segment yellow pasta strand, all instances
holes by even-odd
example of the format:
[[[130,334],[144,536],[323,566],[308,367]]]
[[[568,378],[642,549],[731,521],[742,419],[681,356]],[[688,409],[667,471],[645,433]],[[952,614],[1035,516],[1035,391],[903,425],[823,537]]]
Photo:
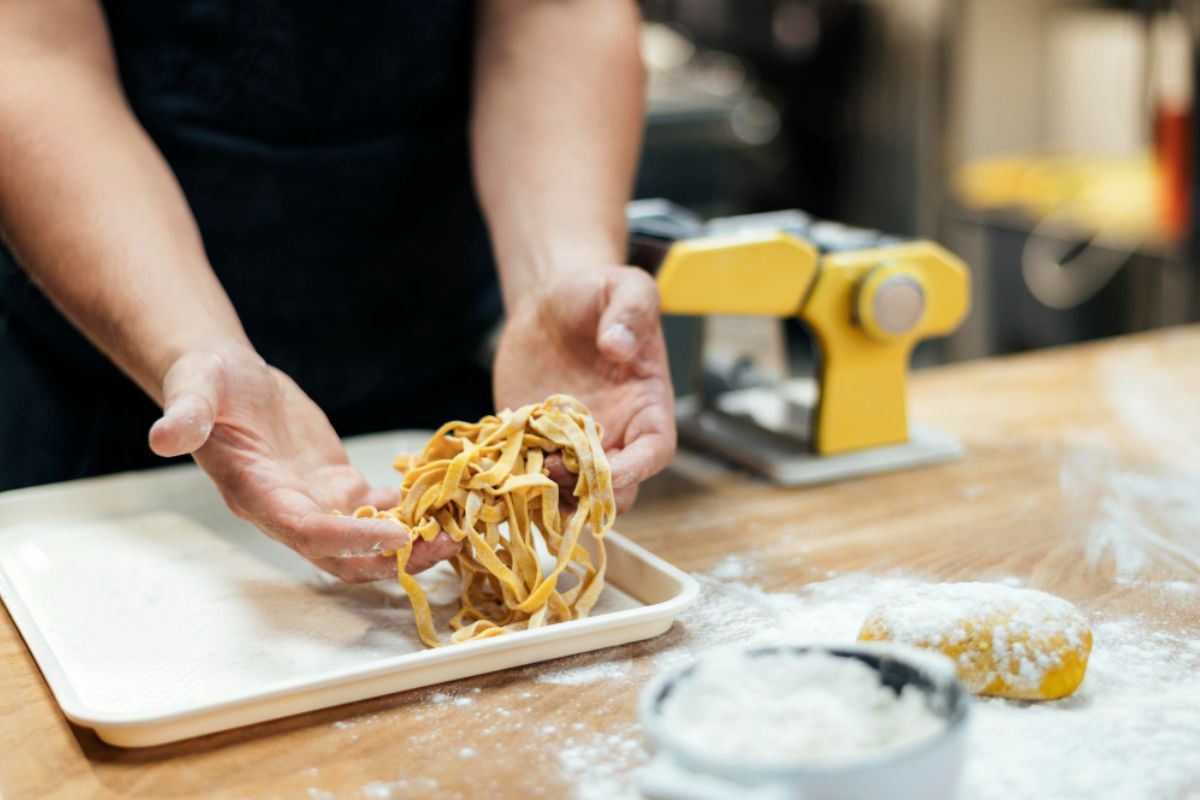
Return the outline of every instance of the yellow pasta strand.
[[[603,589],[606,559],[603,537],[612,527],[616,514],[610,467],[601,445],[601,429],[581,402],[566,395],[555,395],[540,403],[486,417],[476,423],[452,422],[442,425],[419,454],[398,456],[393,465],[404,474],[399,505],[392,509],[358,508],[353,516],[396,519],[426,542],[442,530],[464,545],[452,564],[461,581],[460,609],[449,623],[454,632],[447,641],[438,633],[423,589],[405,571],[413,543],[396,552],[400,585],[409,596],[421,641],[429,647],[480,639],[587,616]],[[544,467],[545,455],[559,452],[567,469],[577,475],[576,508],[565,520],[559,513],[559,489]],[[536,554],[539,538],[555,561],[553,569],[545,575]],[[586,530],[595,540],[595,562],[580,541]],[[560,590],[565,575],[574,578],[574,584]]]

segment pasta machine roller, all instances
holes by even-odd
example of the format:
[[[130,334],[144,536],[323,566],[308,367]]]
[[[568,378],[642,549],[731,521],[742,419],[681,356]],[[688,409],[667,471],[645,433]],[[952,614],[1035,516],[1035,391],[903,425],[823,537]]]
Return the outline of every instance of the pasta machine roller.
[[[713,451],[786,485],[814,483],[962,457],[962,443],[948,434],[908,424],[907,381],[911,354],[918,341],[951,334],[963,320],[969,308],[969,275],[965,264],[945,249],[930,241],[910,241],[814,219],[796,210],[703,221],[681,207],[657,200],[636,202],[629,207],[633,260],[655,272],[664,315],[748,315],[798,319],[812,334],[817,358],[813,378],[786,380],[776,385],[715,393],[701,388],[681,397],[676,408],[681,441]]]

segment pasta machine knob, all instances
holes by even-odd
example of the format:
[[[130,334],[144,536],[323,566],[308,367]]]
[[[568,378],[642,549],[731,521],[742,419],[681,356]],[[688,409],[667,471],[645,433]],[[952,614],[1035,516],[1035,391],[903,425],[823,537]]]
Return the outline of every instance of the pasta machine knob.
[[[919,275],[901,265],[887,264],[872,269],[863,279],[858,290],[854,309],[857,323],[876,341],[886,342],[906,336],[916,330],[924,316],[926,305],[925,290]]]

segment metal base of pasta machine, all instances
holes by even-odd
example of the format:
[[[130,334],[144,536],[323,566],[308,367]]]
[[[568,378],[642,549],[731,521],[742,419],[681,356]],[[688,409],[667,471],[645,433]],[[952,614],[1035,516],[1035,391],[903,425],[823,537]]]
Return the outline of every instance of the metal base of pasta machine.
[[[810,422],[817,395],[816,383],[811,380],[793,380],[775,387],[760,387],[725,392],[705,399],[695,395],[679,398],[676,408],[677,425],[681,442],[694,448],[715,453],[782,485],[797,486],[817,484],[960,459],[966,454],[961,440],[948,433],[916,425],[910,426],[910,439],[903,443],[869,448],[835,455],[821,455],[811,451]]]

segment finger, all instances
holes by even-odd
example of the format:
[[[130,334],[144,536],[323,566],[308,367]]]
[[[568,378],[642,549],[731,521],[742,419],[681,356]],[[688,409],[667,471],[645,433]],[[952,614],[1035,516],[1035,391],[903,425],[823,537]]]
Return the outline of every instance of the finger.
[[[653,334],[659,324],[659,297],[657,287],[652,277],[642,270],[630,267],[621,267],[608,276],[606,288],[608,300],[600,319],[597,331],[597,347],[604,357],[616,363],[626,363],[636,355],[643,341]]]
[[[302,517],[292,534],[304,545],[302,553],[311,557],[342,557],[371,556],[405,547],[412,535],[404,525],[389,519],[362,519],[319,512]]]
[[[429,568],[439,562],[453,557],[458,554],[462,546],[461,542],[455,542],[451,536],[443,531],[429,541],[419,540],[414,543],[405,571],[409,574],[416,574]]]
[[[188,454],[197,450],[209,439],[215,420],[214,406],[199,394],[185,394],[168,403],[164,410],[163,416],[154,423],[149,432],[149,447],[159,456],[170,457]]]
[[[578,476],[566,469],[561,453],[552,453],[546,456],[543,466],[547,469],[550,478],[559,486],[560,494],[573,492],[578,480]]]
[[[578,506],[578,499],[573,495],[578,482],[578,476],[566,469],[561,454],[556,452],[546,456],[544,464],[550,478],[559,486],[559,513],[565,516],[573,512]]]
[[[612,454],[610,461],[612,472],[614,490],[636,485],[664,469],[672,460],[675,446],[674,437],[661,433],[651,433],[640,437],[630,443],[624,448]]]
[[[348,516],[336,516],[316,506],[311,499],[292,489],[281,489],[259,500],[260,504],[252,508],[243,503],[241,508],[249,514],[251,521],[270,535],[310,559],[374,556],[384,552],[400,549],[407,545],[411,535],[405,526],[393,520],[384,518],[356,518]]]
[[[614,490],[614,497],[618,515],[624,513],[630,509],[634,504],[636,500],[638,492],[638,485],[632,485]]]
[[[573,513],[579,506],[579,499],[572,494],[564,492],[560,492],[559,499],[559,514],[565,517]]]
[[[219,355],[209,352],[184,355],[169,369],[164,379],[164,414],[152,427],[149,435],[150,447],[157,454],[166,457],[176,456],[194,452],[206,442],[215,423],[218,410],[221,365]]]
[[[397,563],[394,556],[379,555],[370,557],[334,558],[320,558],[311,560],[315,565],[345,582],[353,584],[371,582],[395,577],[397,572]]]
[[[668,412],[658,406],[652,406],[642,411],[631,423],[626,434],[626,443],[624,447],[609,454],[614,490],[636,485],[665,468],[672,460],[675,450],[676,438],[673,419]]]
[[[368,493],[366,502],[380,509],[386,509],[395,507],[399,501],[399,491],[388,487],[372,487]]]
[[[395,555],[379,555],[375,556],[318,558],[312,560],[316,566],[347,583],[356,584],[396,578],[397,563]],[[455,542],[447,533],[443,532],[428,542],[421,540],[415,543],[405,570],[409,574],[416,574],[425,570],[437,563],[452,557],[461,550],[461,543]]]

